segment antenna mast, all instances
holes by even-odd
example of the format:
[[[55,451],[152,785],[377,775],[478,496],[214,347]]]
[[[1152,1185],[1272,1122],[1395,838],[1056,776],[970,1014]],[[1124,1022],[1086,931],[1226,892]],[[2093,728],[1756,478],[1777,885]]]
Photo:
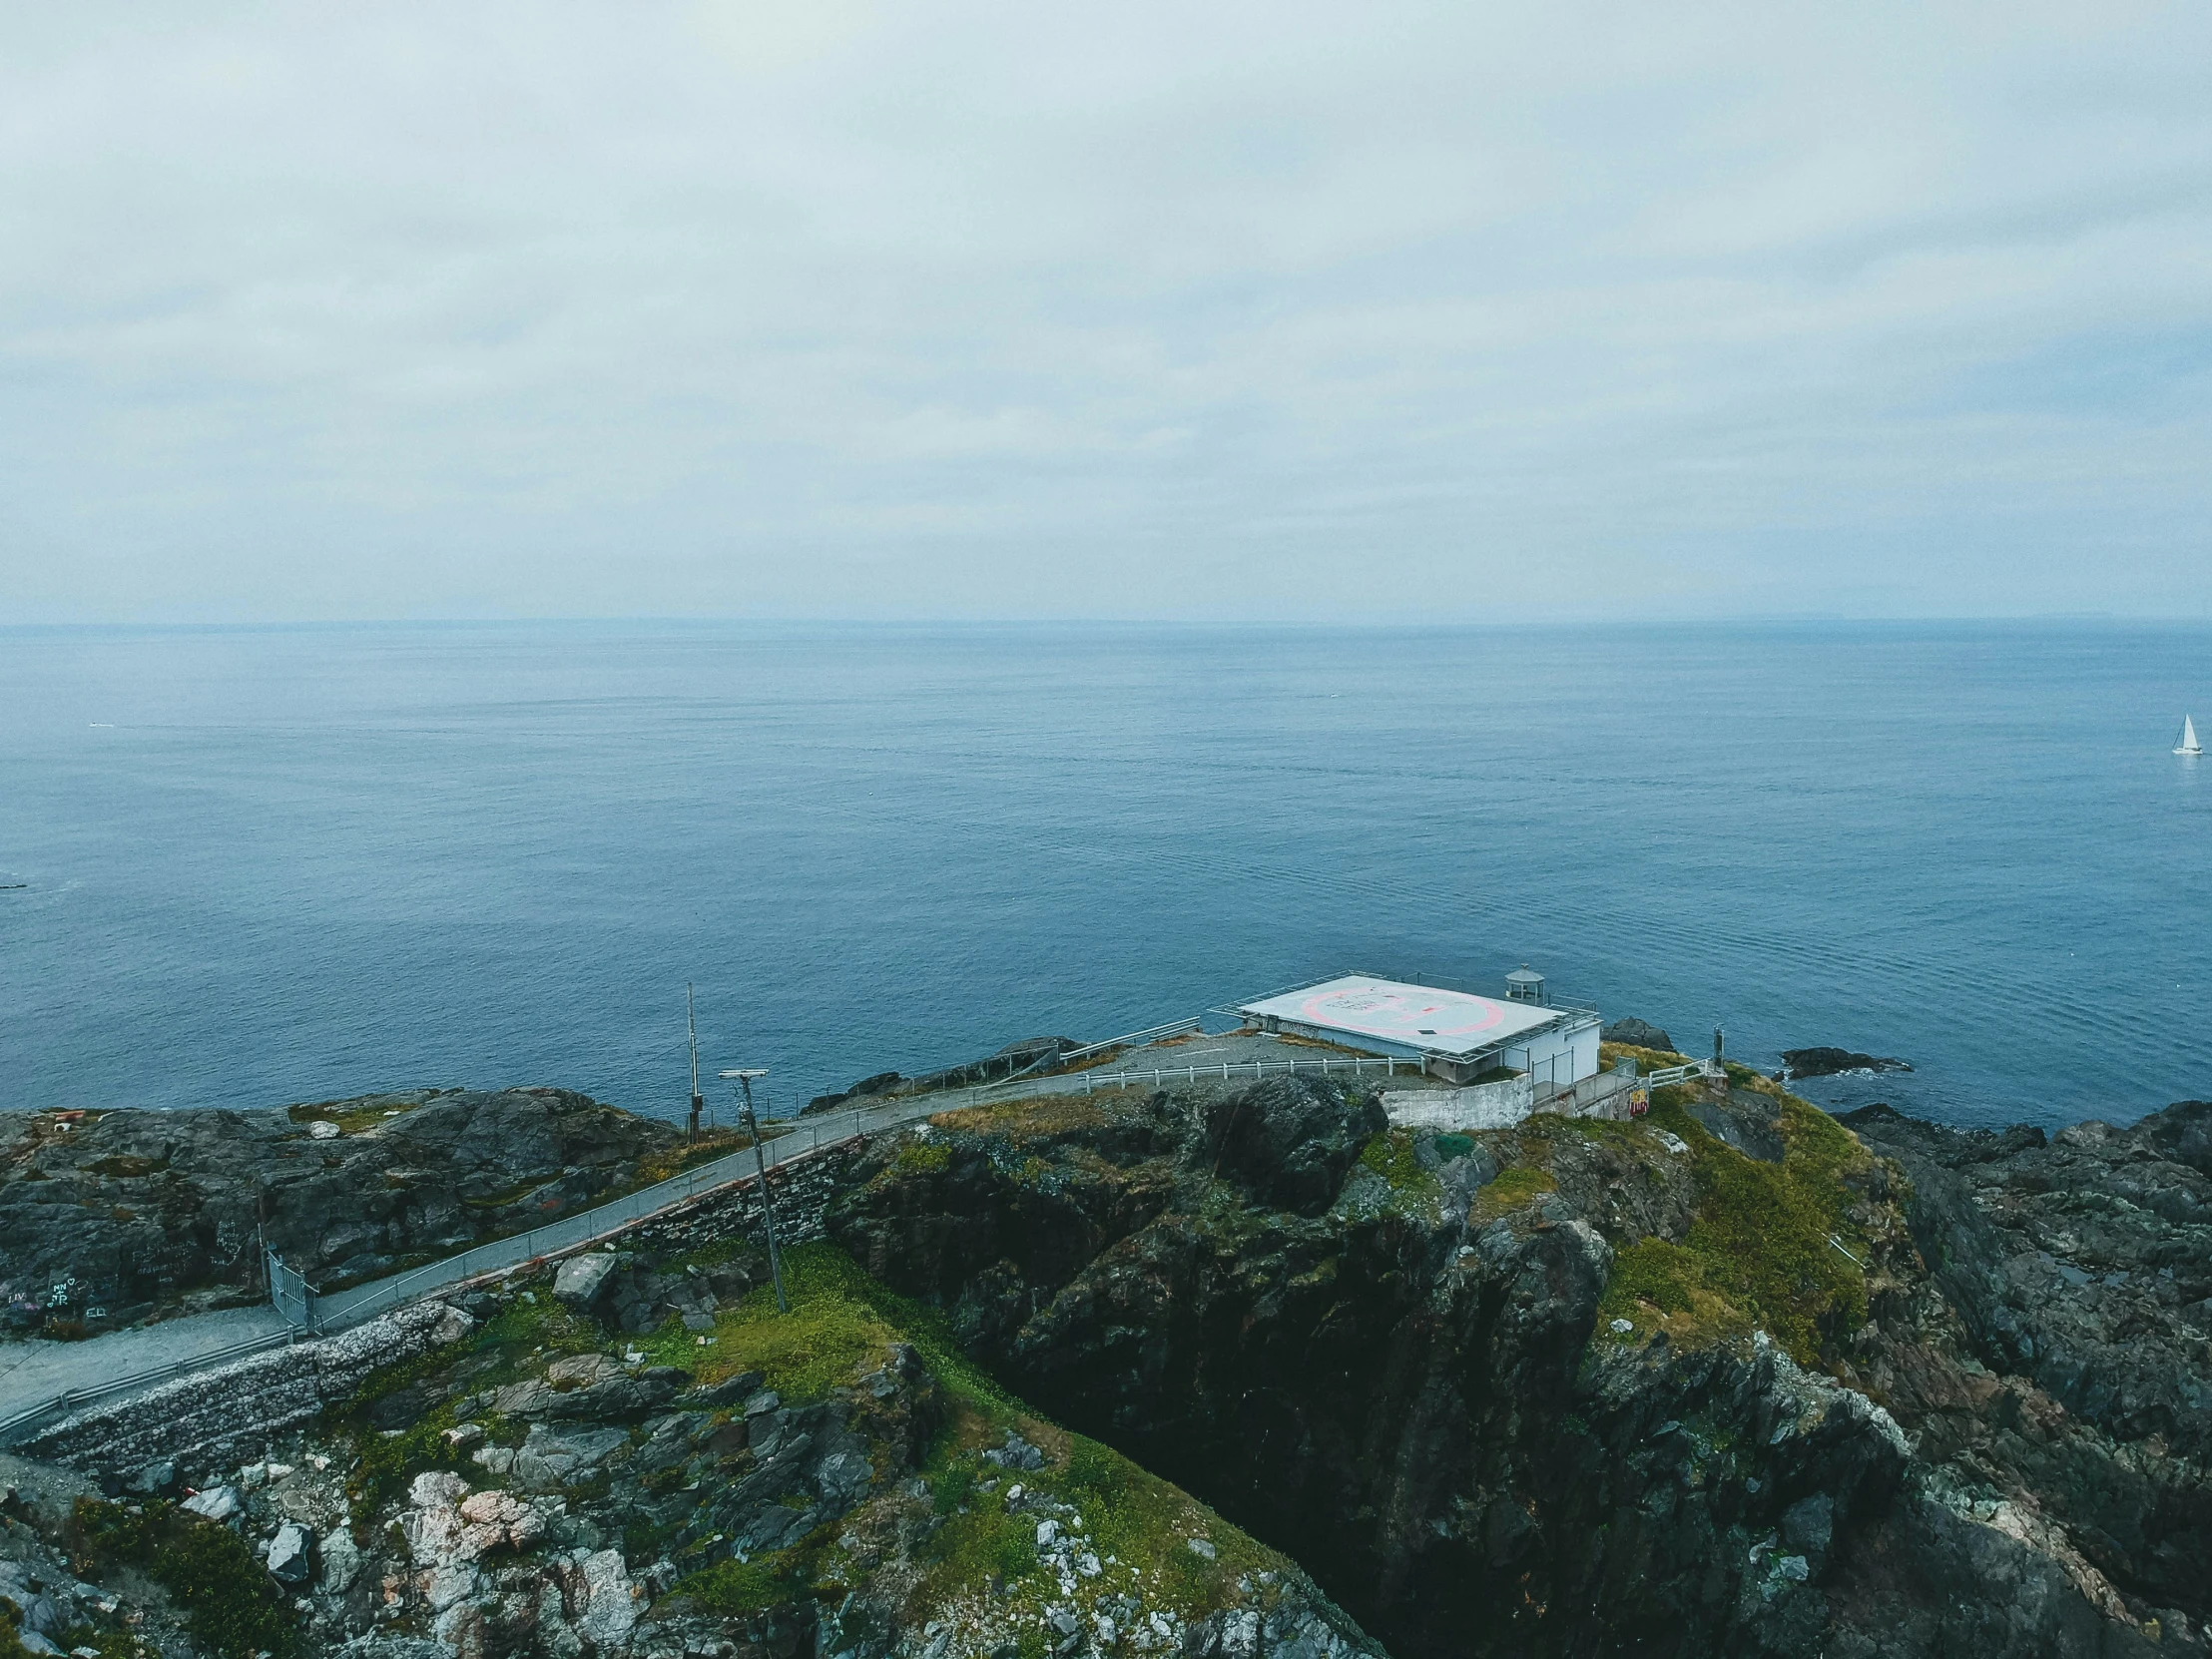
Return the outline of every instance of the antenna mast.
[[[687,1025],[690,1045],[691,1089],[689,1124],[689,1140],[696,1142],[699,1133],[701,1116],[704,1103],[699,1084],[699,1068],[693,988],[687,981]]]

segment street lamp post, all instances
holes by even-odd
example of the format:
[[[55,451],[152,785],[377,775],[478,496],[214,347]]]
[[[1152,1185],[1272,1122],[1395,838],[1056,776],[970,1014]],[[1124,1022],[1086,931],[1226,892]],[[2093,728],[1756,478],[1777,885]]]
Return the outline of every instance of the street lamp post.
[[[752,1099],[752,1080],[767,1075],[766,1068],[722,1070],[721,1078],[736,1080],[742,1089],[747,1130],[753,1141],[760,1183],[765,1229],[779,1312],[789,1313],[789,1305],[782,1276],[773,1212],[773,1201],[766,1175],[765,1154]]]

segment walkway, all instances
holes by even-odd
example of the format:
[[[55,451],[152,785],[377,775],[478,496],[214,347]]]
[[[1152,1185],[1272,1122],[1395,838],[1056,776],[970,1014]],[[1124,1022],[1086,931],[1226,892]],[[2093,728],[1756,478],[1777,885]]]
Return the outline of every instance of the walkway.
[[[41,1422],[91,1400],[139,1390],[172,1377],[289,1341],[292,1334],[275,1308],[265,1305],[165,1321],[71,1344],[32,1342],[0,1349],[0,1445],[23,1436]],[[963,1106],[1124,1086],[1148,1087],[1310,1072],[1353,1073],[1349,1056],[1240,1033],[1229,1037],[1195,1037],[1155,1048],[1126,1051],[1093,1070],[1040,1079],[1015,1079],[777,1122],[781,1133],[763,1144],[771,1167],[800,1161],[861,1134],[881,1133]],[[749,1149],[712,1161],[666,1181],[518,1235],[491,1241],[429,1265],[319,1298],[316,1311],[323,1331],[342,1330],[461,1282],[582,1245],[756,1173],[755,1153]],[[1364,1071],[1381,1076],[1383,1062],[1368,1060]]]

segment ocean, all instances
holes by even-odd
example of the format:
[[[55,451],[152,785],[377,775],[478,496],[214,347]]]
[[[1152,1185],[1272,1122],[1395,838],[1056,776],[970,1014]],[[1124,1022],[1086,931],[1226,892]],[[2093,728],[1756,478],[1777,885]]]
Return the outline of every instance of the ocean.
[[[0,631],[0,1104],[13,1107],[264,1106],[413,1086],[561,1084],[639,1111],[679,1116],[688,1097],[684,985],[695,983],[703,1069],[763,1065],[779,1113],[879,1069],[927,1070],[1039,1033],[1095,1040],[1354,968],[1493,989],[1521,962],[1545,972],[1553,998],[1653,1020],[1697,1053],[1724,1027],[1730,1055],[1771,1068],[1783,1049],[1824,1043],[1910,1060],[1913,1072],[1801,1085],[1836,1109],[1878,1099],[1952,1123],[2120,1121],[2212,1089],[2212,764],[2170,754],[2184,710],[2212,717],[2212,630],[2054,623],[1466,629],[579,624]]]

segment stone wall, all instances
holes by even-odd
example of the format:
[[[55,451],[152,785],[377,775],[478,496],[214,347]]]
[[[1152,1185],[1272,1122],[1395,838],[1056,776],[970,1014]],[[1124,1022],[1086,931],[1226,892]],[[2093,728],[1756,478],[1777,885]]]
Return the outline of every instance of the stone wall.
[[[469,1317],[443,1303],[433,1302],[409,1306],[339,1335],[258,1355],[169,1382],[129,1398],[93,1406],[44,1430],[20,1449],[24,1455],[89,1470],[130,1475],[160,1460],[191,1466],[233,1465],[262,1455],[272,1437],[312,1420],[328,1403],[351,1394],[372,1371],[460,1339],[473,1327]]]
[[[726,1187],[657,1218],[642,1222],[619,1235],[619,1248],[674,1255],[733,1237],[744,1237],[765,1248],[766,1239],[758,1179],[736,1186]],[[830,1197],[849,1177],[864,1143],[857,1142],[794,1164],[772,1168],[769,1175],[777,1219],[778,1244],[786,1248],[825,1237],[824,1212]]]

